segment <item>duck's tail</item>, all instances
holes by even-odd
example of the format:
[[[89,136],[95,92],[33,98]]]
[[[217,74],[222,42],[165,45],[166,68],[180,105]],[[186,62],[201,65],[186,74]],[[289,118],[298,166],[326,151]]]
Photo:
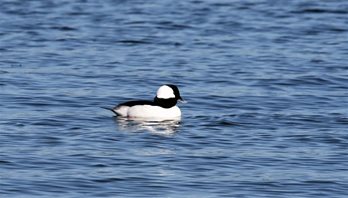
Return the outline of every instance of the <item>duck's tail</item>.
[[[117,115],[119,114],[112,108],[108,107],[101,107],[99,108],[105,109],[111,111]]]

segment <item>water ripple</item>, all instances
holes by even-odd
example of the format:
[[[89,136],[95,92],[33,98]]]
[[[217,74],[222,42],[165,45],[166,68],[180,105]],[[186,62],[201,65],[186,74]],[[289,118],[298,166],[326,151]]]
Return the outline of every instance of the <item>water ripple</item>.
[[[317,2],[301,0],[291,1],[243,1],[239,2],[194,0],[182,1],[157,0],[151,1],[33,1],[5,0],[0,5],[0,89],[0,147],[0,194],[8,197],[37,196],[90,197],[256,197],[346,197],[348,160],[346,149],[348,145],[347,127],[348,123],[347,98],[348,83],[347,60],[347,2],[337,0]],[[153,99],[157,87],[165,83],[177,84],[188,103],[179,105],[183,114],[181,120],[174,121],[121,119],[100,108],[133,99]]]

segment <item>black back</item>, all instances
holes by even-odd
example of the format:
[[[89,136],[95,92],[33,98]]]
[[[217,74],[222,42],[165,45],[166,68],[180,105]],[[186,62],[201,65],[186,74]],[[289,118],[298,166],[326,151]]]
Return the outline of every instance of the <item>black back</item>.
[[[176,105],[177,101],[177,99],[173,98],[165,99],[161,99],[156,97],[155,96],[154,101],[139,100],[137,101],[131,101],[123,103],[122,103],[116,106],[128,106],[130,107],[138,105],[144,105],[159,106],[165,108],[170,108]]]
[[[122,103],[117,106],[127,106],[131,107],[137,105],[151,105],[155,106],[156,105],[155,102],[151,101],[143,100],[139,100],[135,101],[131,101]]]

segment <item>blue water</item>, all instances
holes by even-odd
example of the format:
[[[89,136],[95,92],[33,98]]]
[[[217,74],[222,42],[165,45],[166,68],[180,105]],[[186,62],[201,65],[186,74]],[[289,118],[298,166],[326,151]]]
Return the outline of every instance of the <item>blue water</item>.
[[[5,0],[0,3],[0,197],[251,197],[315,197],[346,198],[348,194],[348,3],[340,0],[320,1],[297,0],[287,1],[248,0],[244,1],[212,0],[193,0],[181,1],[161,0],[143,1],[137,0],[73,1]],[[142,122],[115,118],[112,113],[103,109],[131,99],[152,99],[158,87],[166,83],[177,84],[188,103],[179,105],[183,113],[182,121]]]

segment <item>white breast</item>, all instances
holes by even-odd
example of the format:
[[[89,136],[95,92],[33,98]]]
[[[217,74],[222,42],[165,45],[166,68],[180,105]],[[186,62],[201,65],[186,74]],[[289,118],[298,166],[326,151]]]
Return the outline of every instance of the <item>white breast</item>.
[[[144,105],[137,105],[135,106],[129,107],[127,114],[128,117],[149,118],[177,118],[181,116],[181,112],[179,108],[176,106],[175,106],[171,108],[163,108],[158,106]]]

